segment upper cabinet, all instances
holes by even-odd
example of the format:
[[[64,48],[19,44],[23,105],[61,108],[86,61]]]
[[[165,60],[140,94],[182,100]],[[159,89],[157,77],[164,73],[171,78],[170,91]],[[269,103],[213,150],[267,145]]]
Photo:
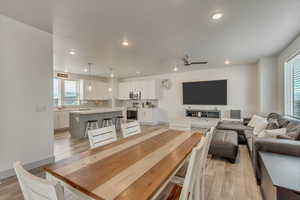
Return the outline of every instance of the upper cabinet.
[[[121,82],[120,84],[119,82],[119,86],[118,90],[119,94],[118,95],[118,99],[124,100],[128,100],[129,98],[129,94],[131,90],[131,82]]]
[[[146,100],[155,100],[159,99],[160,89],[158,80],[143,80],[139,81],[132,81],[120,82],[119,85],[119,93],[118,98],[122,100],[126,100],[130,99],[130,95],[129,97],[130,92],[140,92],[141,96],[141,99]]]
[[[82,101],[83,100],[109,100],[111,97],[111,93],[110,95],[108,83],[99,81],[81,80],[80,88],[81,92],[80,92]],[[91,85],[91,87],[88,86]]]

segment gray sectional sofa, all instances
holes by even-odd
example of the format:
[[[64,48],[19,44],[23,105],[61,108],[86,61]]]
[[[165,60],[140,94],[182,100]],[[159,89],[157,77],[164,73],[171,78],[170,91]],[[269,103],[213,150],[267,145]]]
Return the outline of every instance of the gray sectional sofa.
[[[225,135],[227,130],[230,137],[226,137],[227,139],[223,136],[221,141],[222,145],[220,145],[220,137],[217,136],[218,132],[216,133],[214,139],[213,137],[210,153],[227,158],[234,160],[236,159],[232,157],[237,155],[237,153],[232,153],[229,156],[228,152],[232,152],[232,143],[237,140],[241,144],[245,144],[248,146],[249,152],[251,156],[258,184],[260,184],[261,180],[261,162],[258,156],[258,152],[262,151],[265,152],[295,156],[300,158],[300,122],[298,121],[288,119],[281,116],[275,113],[272,113],[267,116],[267,118],[270,123],[274,123],[276,121],[278,128],[286,128],[289,134],[275,138],[259,138],[253,134],[253,128],[245,125],[241,122],[236,122],[228,121],[220,122],[217,127],[217,132],[219,129],[220,135]],[[236,138],[232,137],[233,136],[232,131],[236,131]],[[268,126],[269,129],[274,128],[274,125]]]

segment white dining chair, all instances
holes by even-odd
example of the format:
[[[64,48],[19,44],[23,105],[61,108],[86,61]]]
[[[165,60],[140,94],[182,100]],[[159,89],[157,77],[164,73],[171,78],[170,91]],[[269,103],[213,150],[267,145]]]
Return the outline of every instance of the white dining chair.
[[[64,200],[64,192],[63,188],[59,183],[51,181],[46,180],[35,176],[25,170],[22,166],[20,162],[16,162],[15,164],[14,162],[14,167],[23,195],[25,200]]]
[[[208,154],[212,139],[215,132],[215,127],[212,127],[206,134],[205,138],[205,142],[203,151],[201,155],[199,167],[198,173],[199,173],[197,180],[195,181],[199,182],[196,184],[199,188],[195,190],[196,194],[194,195],[199,196],[200,196],[200,200],[204,200],[205,198],[205,176],[207,161]]]
[[[185,177],[180,177],[174,176],[170,181],[176,184],[182,186],[182,190],[181,191],[179,200],[205,200],[205,172],[207,160],[208,153],[211,141],[214,133],[215,127],[212,127],[208,133],[207,131],[205,138],[201,139],[200,143],[193,149],[188,165],[187,171]]]
[[[125,123],[121,124],[121,128],[124,139],[125,138],[141,133],[140,123],[137,121],[132,121],[134,122]]]
[[[108,144],[113,142],[117,140],[117,138],[116,129],[114,125],[108,127],[100,128],[88,131],[88,136],[90,144],[91,149]]]

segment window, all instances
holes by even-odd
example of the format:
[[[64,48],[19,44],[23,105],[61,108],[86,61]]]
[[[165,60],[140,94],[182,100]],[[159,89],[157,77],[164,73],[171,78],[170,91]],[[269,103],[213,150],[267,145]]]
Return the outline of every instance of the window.
[[[60,79],[56,78],[54,78],[53,81],[53,105],[56,106],[60,105],[61,103],[61,94],[60,96],[61,90],[60,83]]]
[[[79,81],[71,80],[64,80],[64,105],[79,105],[80,96],[79,91]]]
[[[300,53],[299,53],[287,62],[285,68],[285,114],[295,118],[300,119]]]
[[[76,105],[80,105],[80,81],[78,80],[66,80],[57,78],[53,78],[53,105],[55,106]]]

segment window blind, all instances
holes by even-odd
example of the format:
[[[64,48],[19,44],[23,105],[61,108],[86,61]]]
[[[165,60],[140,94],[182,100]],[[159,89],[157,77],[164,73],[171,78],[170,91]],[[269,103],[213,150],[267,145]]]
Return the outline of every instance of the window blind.
[[[69,80],[64,80],[64,105],[78,105],[79,103],[79,81]]]
[[[293,70],[293,116],[297,118],[300,118],[300,56],[298,55],[292,60]]]

